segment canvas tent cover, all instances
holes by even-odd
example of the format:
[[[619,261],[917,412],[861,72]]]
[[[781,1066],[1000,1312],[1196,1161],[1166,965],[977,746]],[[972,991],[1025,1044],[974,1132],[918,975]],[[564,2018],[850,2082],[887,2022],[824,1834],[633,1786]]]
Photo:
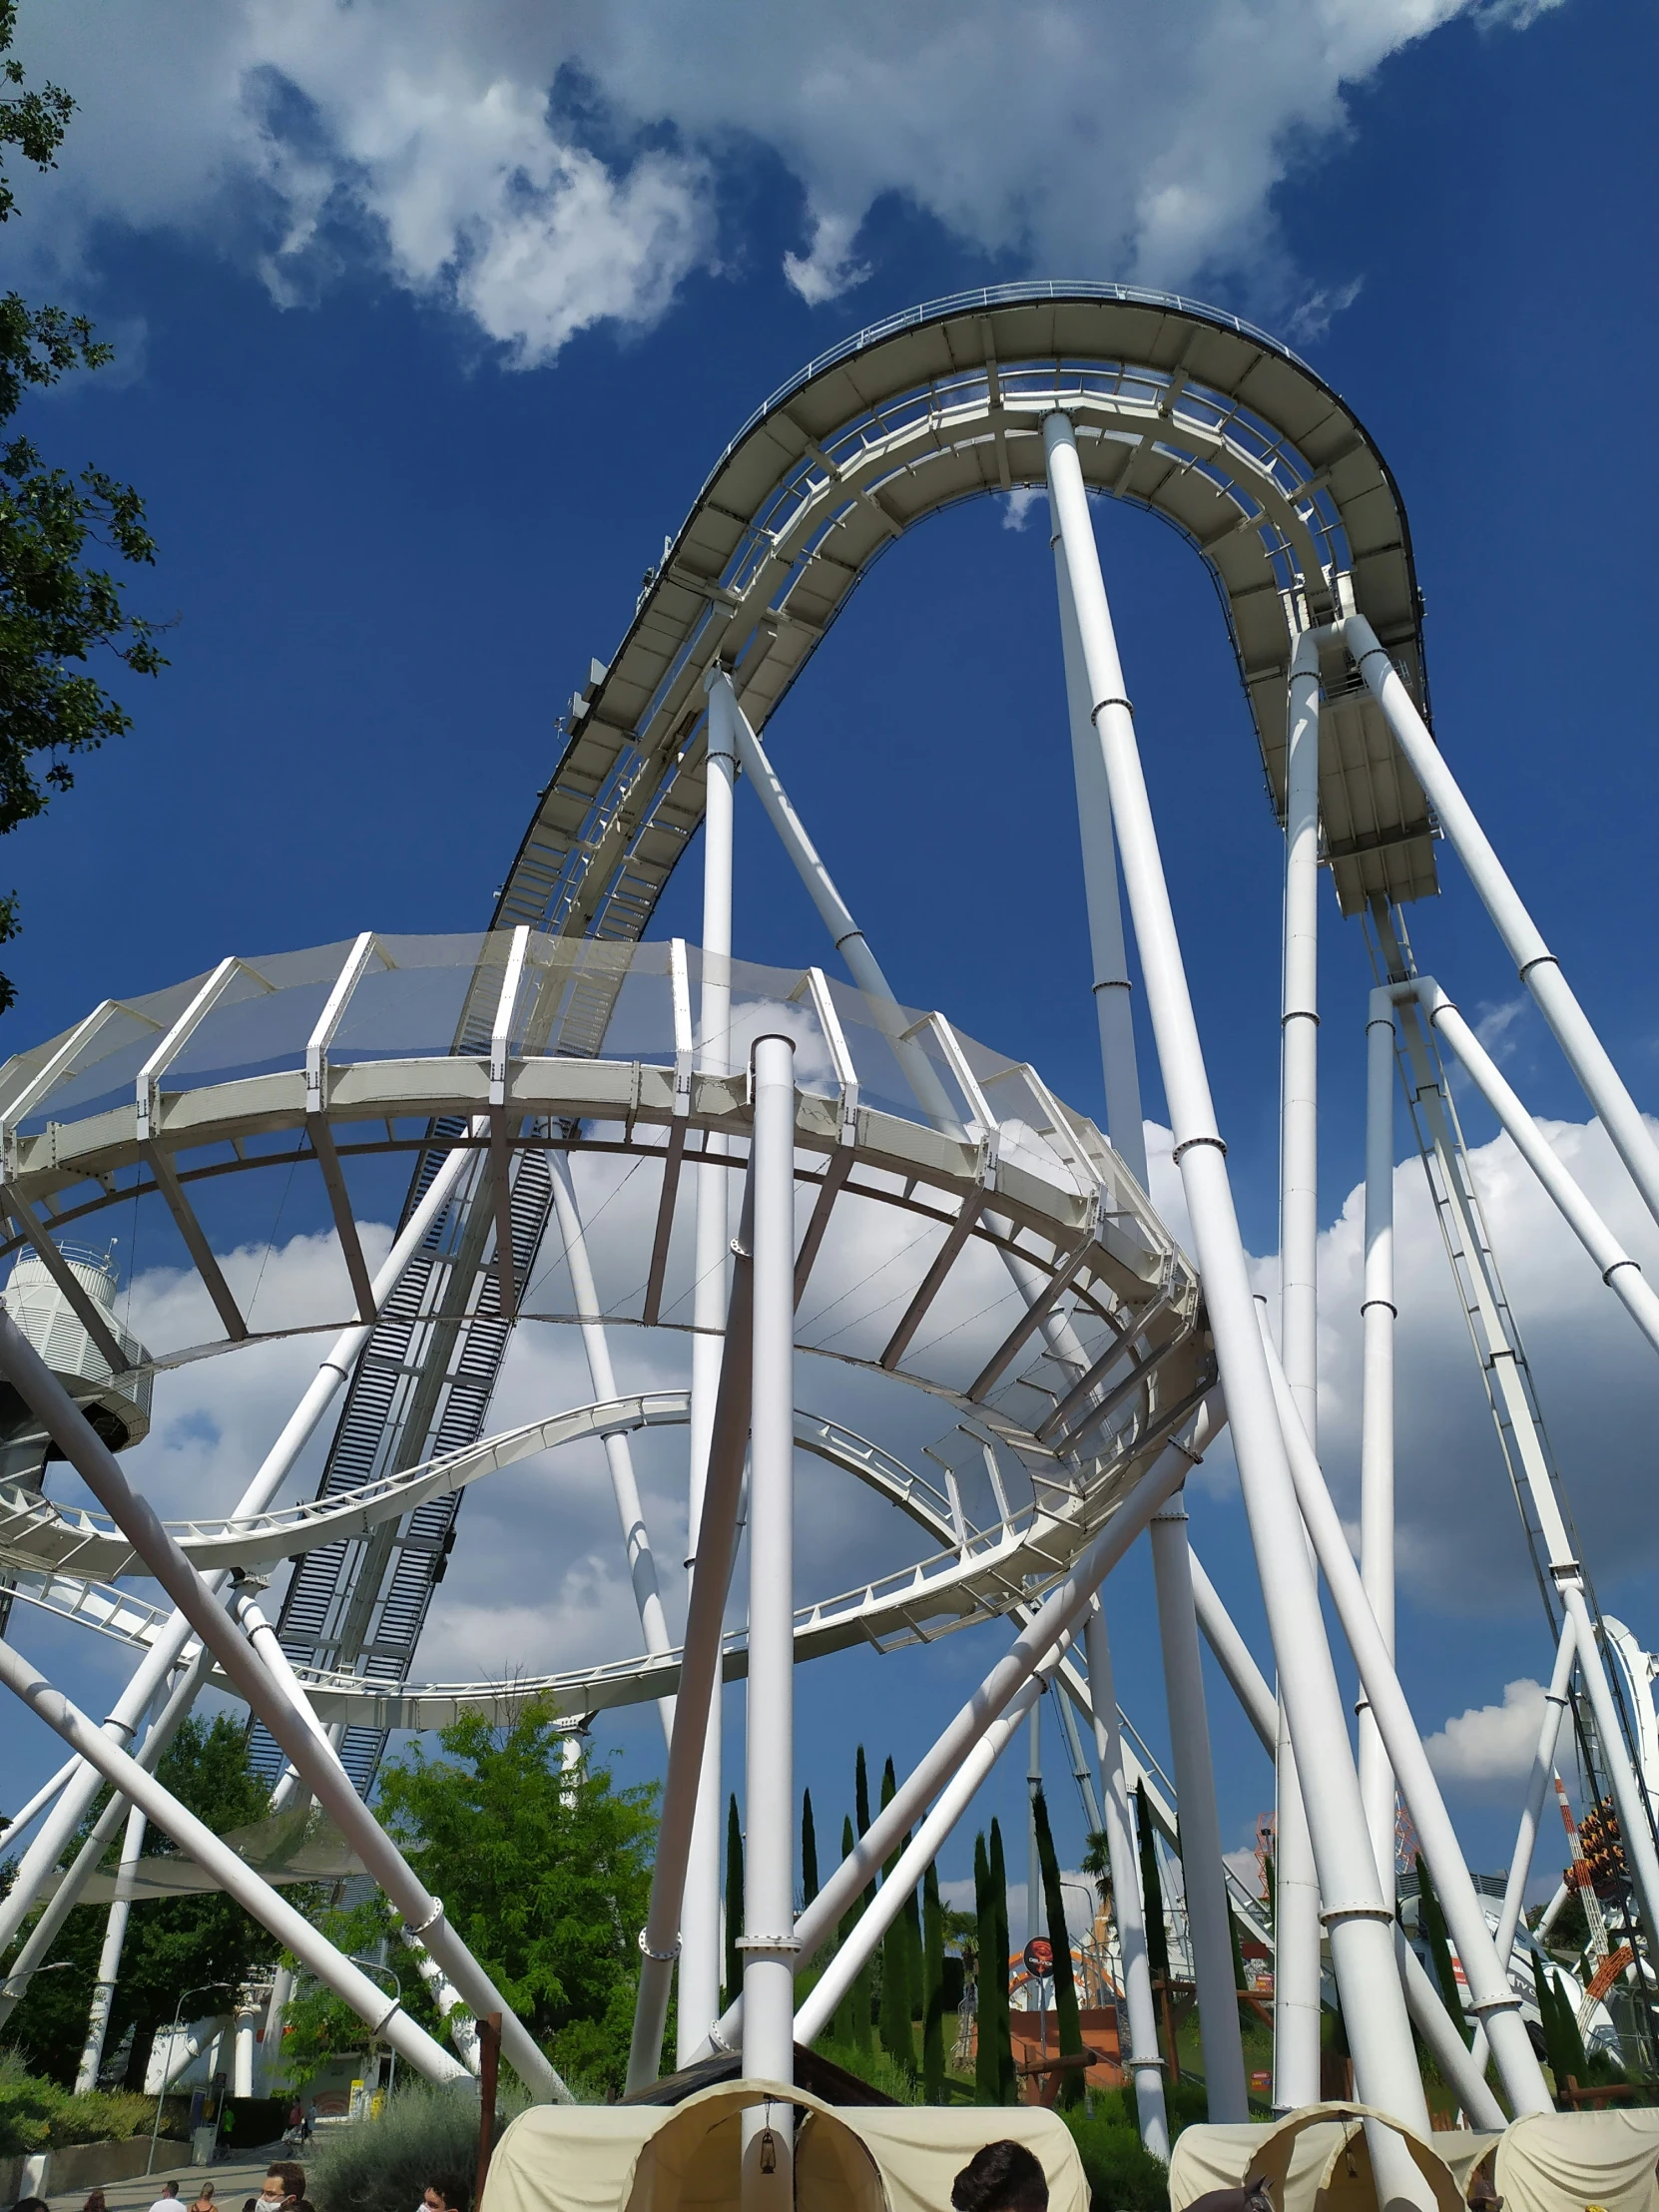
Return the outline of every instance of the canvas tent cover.
[[[1052,2212],[1088,2212],[1087,2184],[1070,2134],[1055,2114],[1036,2108],[833,2107],[807,2092],[768,2082],[749,2081],[717,2087],[675,2106],[536,2106],[512,2121],[492,2157],[481,2212],[708,2212],[737,2205],[741,2114],[757,2104],[789,2102],[805,2114],[797,2139],[797,2212],[932,2212],[948,2203],[955,2174],[986,2141],[1009,2135],[1029,2146],[1045,2168]]]
[[[1493,2155],[1493,2182],[1507,2212],[1659,2212],[1659,2110],[1529,2115],[1498,2134],[1448,2130],[1423,2140],[1389,2121],[1432,2183],[1442,2212],[1456,2212],[1481,2161]],[[1194,2126],[1184,2130],[1174,2146],[1170,2174],[1172,2212],[1181,2212],[1207,2191],[1268,2178],[1277,2212],[1375,2212],[1376,2200],[1363,2124],[1367,2108],[1348,2105],[1314,2107],[1277,2125]]]

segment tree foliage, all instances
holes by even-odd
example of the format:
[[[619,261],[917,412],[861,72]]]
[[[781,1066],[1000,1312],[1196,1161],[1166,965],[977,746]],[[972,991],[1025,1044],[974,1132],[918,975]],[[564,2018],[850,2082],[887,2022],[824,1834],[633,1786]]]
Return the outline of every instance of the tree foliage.
[[[72,759],[131,729],[131,717],[84,666],[95,649],[105,647],[135,675],[154,675],[164,664],[153,624],[125,609],[122,583],[98,561],[103,547],[128,564],[152,565],[155,549],[138,492],[90,464],[76,476],[48,463],[32,439],[5,431],[30,390],[53,385],[75,368],[97,369],[114,357],[87,318],[53,305],[34,306],[13,290],[0,298],[0,835],[45,812],[52,793],[73,786]],[[67,92],[52,84],[26,92],[23,66],[9,54],[16,28],[16,0],[0,0],[0,224],[12,218],[17,202],[3,162],[10,148],[41,171],[53,168],[75,104]],[[18,933],[17,897],[0,894],[0,942]],[[13,1002],[14,986],[0,975],[0,1011]]]
[[[564,1741],[548,1707],[532,1704],[506,1729],[492,1728],[482,1716],[467,1716],[439,1734],[442,1758],[429,1758],[418,1743],[383,1770],[378,1799],[380,1818],[417,1861],[427,1886],[443,1898],[449,1923],[493,1976],[504,1997],[564,2071],[595,2087],[623,2086],[639,1964],[638,1932],[645,1923],[656,1838],[656,1785],[617,1790],[610,1769],[590,1758],[568,1771],[561,1762]]]
[[[105,2048],[106,2064],[130,2041],[123,2081],[141,2087],[154,2032],[172,2021],[181,1996],[195,1987],[201,1996],[187,2003],[186,2019],[227,2007],[240,1981],[275,1954],[271,1936],[236,1901],[221,1893],[137,1902],[132,1905]],[[33,2067],[62,2083],[73,2082],[80,2057],[109,1908],[89,1904],[70,1912],[46,1971],[37,1974],[7,2023],[7,2038]],[[217,1834],[260,1820],[268,1810],[270,1785],[251,1768],[244,1729],[223,1714],[211,1721],[187,1717],[157,1765],[158,1780]],[[100,1798],[63,1860],[72,1861],[106,1800]],[[164,1834],[151,1830],[146,1855],[167,1855],[176,1851]],[[113,1870],[121,1850],[120,1828],[103,1864]],[[6,1887],[15,1873],[15,1864],[5,1869]]]

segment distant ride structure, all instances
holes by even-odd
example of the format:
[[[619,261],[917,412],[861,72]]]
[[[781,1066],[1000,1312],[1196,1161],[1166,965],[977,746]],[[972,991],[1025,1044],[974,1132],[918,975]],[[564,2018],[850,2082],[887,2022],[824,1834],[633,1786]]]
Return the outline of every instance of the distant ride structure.
[[[1313,370],[1260,329],[1185,299],[1111,284],[1020,284],[953,296],[858,332],[772,396],[728,446],[647,580],[625,638],[569,701],[564,749],[482,931],[226,958],[205,976],[98,1009],[0,1068],[0,1191],[14,1266],[0,1325],[0,1599],[82,1621],[140,1655],[134,1679],[100,1729],[6,1646],[0,1668],[75,1754],[9,1833],[37,1824],[0,1924],[12,1941],[104,1779],[118,1794],[10,1965],[8,2011],[126,1817],[125,1867],[158,1822],[423,2074],[475,2068],[477,2016],[502,2012],[505,2055],[541,2097],[564,2085],[364,1803],[389,1734],[541,1697],[573,1726],[609,1704],[656,1702],[669,1754],[630,2084],[654,2080],[676,1980],[680,2062],[734,2048],[748,2077],[789,2082],[795,2042],[810,2042],[1003,1750],[1051,1686],[1112,1876],[1122,2048],[1148,2146],[1170,2149],[1130,1792],[1143,1783],[1185,1875],[1179,1939],[1199,2008],[1212,2120],[1248,2118],[1229,1915],[1274,1952],[1275,2109],[1318,2103],[1321,2003],[1340,2001],[1362,2102],[1426,2131],[1414,2026],[1476,2126],[1523,2114],[1551,2108],[1533,2037],[1547,1955],[1519,1918],[1547,1793],[1562,1762],[1619,1838],[1594,1965],[1572,2002],[1599,2041],[1648,2066],[1659,1884],[1652,1665],[1628,1630],[1601,1619],[1467,1158],[1443,1054],[1468,1076],[1633,1324],[1659,1351],[1659,1303],[1437,981],[1418,970],[1403,909],[1436,890],[1439,845],[1455,850],[1644,1202],[1659,1219],[1659,1150],[1431,736],[1420,595],[1399,491],[1362,422]],[[1101,1122],[1056,1097],[1037,1069],[896,996],[779,776],[765,733],[852,589],[897,536],[959,500],[1029,488],[1049,499],[1106,1110]],[[1284,842],[1280,1311],[1265,1334],[1250,1287],[1183,954],[1088,506],[1099,495],[1146,507],[1185,535],[1215,579]],[[1554,1670],[1503,1896],[1472,1881],[1392,1665],[1395,1088],[1401,1086],[1547,1608]],[[422,1685],[411,1674],[469,1485],[507,1466],[585,1444],[603,1452],[644,1648],[536,1678]],[[1003,1618],[1015,1640],[815,1901],[794,1910],[792,1668],[859,1641],[884,1649]],[[446,2050],[166,1797],[150,1770],[207,1683],[246,1699],[278,1811],[311,1798],[384,1889],[453,2033]],[[1361,1543],[1354,1557],[1318,1460],[1319,870],[1370,949]],[[303,1330],[318,1337],[317,1374],[231,1511],[161,1520],[115,1457],[147,1430],[157,1375]],[[849,977],[733,959],[733,786],[748,775]],[[1198,1636],[1205,1635],[1278,1776],[1275,1920],[1223,1863]],[[263,1327],[229,1260],[254,1191],[301,1178],[339,1253],[334,1307]],[[1259,1664],[1191,1551],[1181,1481],[1227,1426],[1274,1645]],[[1174,1772],[1158,1770],[1112,1696],[1105,1578],[1145,1528],[1154,1558]],[[918,1552],[801,1600],[793,1522],[808,1471],[885,1505]],[[76,1245],[107,1215],[167,1223],[198,1287],[177,1341],[146,1347],[117,1318],[114,1270]],[[748,1957],[742,1999],[721,2011],[719,1687],[749,1679]],[[491,1436],[489,1407],[517,1331],[575,1332],[592,1395]],[[634,1456],[685,1430],[692,1561],[683,1627],[671,1630]],[[1475,2050],[1396,1926],[1395,1830],[1408,1818],[1448,1924]],[[1135,949],[1193,1238],[1186,1253],[1150,1201],[1130,987]],[[703,942],[645,939],[658,895],[702,829]],[[635,1331],[683,1347],[684,1387],[627,1390],[615,1374]],[[793,1982],[895,1850],[898,1865],[799,2008]],[[371,1264],[361,1192],[409,1170],[387,1255]],[[864,1432],[902,1393],[938,1415],[919,1447]],[[1322,1575],[1364,1691],[1353,1736],[1319,1594]],[[332,1420],[314,1497],[277,1499]],[[745,2188],[769,2203],[789,2179],[777,2148]],[[86,1482],[93,1509],[50,1494],[56,1457]],[[750,1603],[726,1617],[744,1515]],[[294,1562],[270,1619],[262,1585]]]

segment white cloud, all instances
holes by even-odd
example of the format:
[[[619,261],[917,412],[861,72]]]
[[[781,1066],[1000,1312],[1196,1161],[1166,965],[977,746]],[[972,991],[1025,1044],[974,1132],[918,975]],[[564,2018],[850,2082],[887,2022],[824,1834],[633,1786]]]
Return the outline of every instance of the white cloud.
[[[1521,27],[1542,9],[1536,0],[1201,0],[1179,11],[1141,0],[1105,12],[1080,0],[1046,0],[1013,19],[993,0],[894,8],[884,0],[850,0],[829,17],[748,0],[576,0],[557,10],[486,0],[465,9],[427,0],[62,0],[26,12],[19,51],[32,72],[69,83],[83,109],[64,169],[27,193],[32,244],[70,265],[95,255],[100,226],[185,230],[261,268],[275,296],[289,302],[350,268],[371,268],[418,296],[450,304],[518,366],[549,361],[572,334],[600,322],[639,326],[660,314],[690,271],[723,266],[715,209],[719,177],[758,144],[778,156],[803,194],[802,240],[782,274],[814,305],[842,295],[870,273],[859,241],[872,208],[895,199],[1012,270],[1232,288],[1313,333],[1346,301],[1343,288],[1309,291],[1286,266],[1271,207],[1276,188],[1348,127],[1345,94],[1395,52],[1460,13]]]
[[[1529,1775],[1543,1718],[1544,1690],[1536,1680],[1522,1678],[1505,1684],[1501,1703],[1470,1708],[1447,1719],[1442,1729],[1424,1739],[1424,1748],[1439,1780],[1466,1792],[1494,1791],[1506,1798],[1512,1797],[1514,1787]]]
[[[1038,485],[1018,485],[1013,487],[1004,500],[1001,524],[1004,529],[1020,532],[1025,530],[1032,511],[1039,503],[1046,504],[1046,492]]]

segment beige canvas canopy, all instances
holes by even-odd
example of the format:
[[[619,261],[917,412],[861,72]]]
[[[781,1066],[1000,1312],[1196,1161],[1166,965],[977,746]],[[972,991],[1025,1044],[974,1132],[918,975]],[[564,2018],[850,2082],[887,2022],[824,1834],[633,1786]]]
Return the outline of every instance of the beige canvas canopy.
[[[1055,2114],[1036,2108],[835,2107],[802,2089],[759,2080],[719,2085],[676,2106],[536,2106],[511,2123],[492,2157],[481,2212],[713,2212],[738,2205],[740,2128],[743,2110],[769,2102],[792,2105],[805,2114],[797,2139],[797,2212],[934,2212],[949,2205],[952,2179],[982,2144],[1004,2136],[1021,2141],[1039,2158],[1048,2179],[1052,2212],[1087,2212],[1088,2190],[1072,2137]]]
[[[1460,2212],[1477,2167],[1493,2158],[1493,2184],[1507,2212],[1659,2212],[1659,2110],[1529,2115],[1500,2132],[1448,2131],[1423,2138],[1361,2105],[1314,2106],[1276,2124],[1188,2127],[1174,2145],[1170,2175],[1172,2212],[1180,2212],[1209,2190],[1268,2180],[1277,2212],[1376,2212],[1377,2199],[1365,2137],[1364,2121],[1377,2118],[1399,2135],[1433,2188],[1439,2212]]]

